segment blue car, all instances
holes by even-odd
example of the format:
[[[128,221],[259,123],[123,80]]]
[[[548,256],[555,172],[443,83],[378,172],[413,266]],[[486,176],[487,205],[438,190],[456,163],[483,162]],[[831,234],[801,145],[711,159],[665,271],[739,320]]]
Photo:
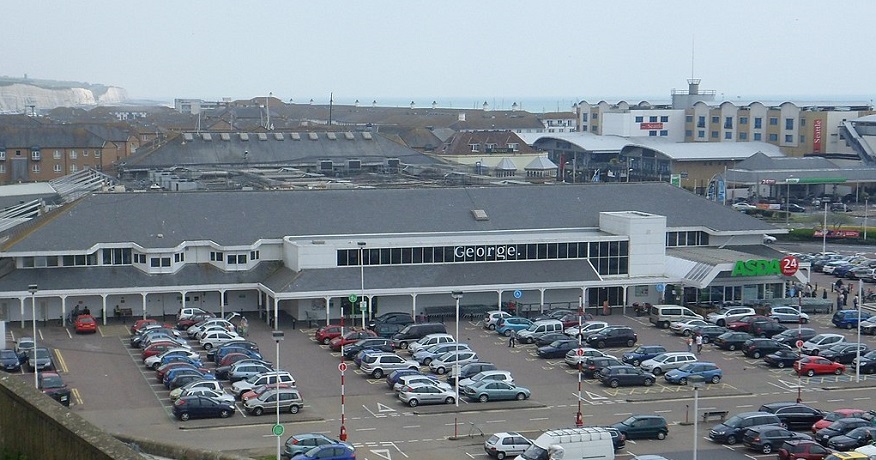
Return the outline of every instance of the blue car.
[[[216,378],[212,375],[190,367],[181,367],[172,369],[165,374],[163,380],[164,385],[169,388],[170,381],[177,377],[177,376],[185,374],[206,376],[207,375]],[[209,379],[208,377],[204,377],[205,379]]]
[[[532,321],[528,319],[520,317],[512,316],[503,319],[502,324],[496,328],[496,332],[509,338],[514,332],[527,329],[532,323]]]
[[[422,374],[419,370],[407,369],[400,369],[393,372],[387,376],[386,381],[389,388],[393,390],[395,383],[397,383],[400,377],[404,375],[418,374]]]
[[[21,367],[21,363],[18,356],[14,350],[8,349],[0,350],[0,368],[8,372],[15,372],[19,371]]]
[[[837,310],[832,317],[832,322],[837,328],[852,329],[858,326],[859,312],[856,310]],[[864,321],[868,319],[872,316],[869,312],[861,311],[860,314],[860,320]]]
[[[641,345],[632,351],[623,353],[622,358],[622,362],[635,366],[639,366],[643,362],[653,358],[660,354],[667,352],[666,348],[661,345]]]
[[[185,355],[179,354],[172,354],[174,355],[169,355],[162,358],[157,367],[153,367],[156,369],[162,365],[167,364],[173,362],[185,362],[193,365],[199,368],[204,367],[202,362],[198,359],[193,359]]]
[[[298,460],[356,460],[355,450],[351,445],[344,443],[337,443],[318,446],[311,449],[302,454],[299,454],[292,458]]]
[[[719,383],[723,375],[722,371],[716,364],[709,362],[691,362],[683,365],[676,369],[671,370],[664,375],[665,380],[670,383],[674,383],[683,385],[687,384],[691,376],[702,376],[705,383]]]

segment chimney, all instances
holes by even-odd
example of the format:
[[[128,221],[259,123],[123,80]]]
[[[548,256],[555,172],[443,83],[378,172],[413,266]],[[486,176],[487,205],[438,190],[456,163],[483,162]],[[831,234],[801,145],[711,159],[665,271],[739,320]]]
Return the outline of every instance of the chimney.
[[[486,100],[483,104],[483,111],[488,111],[489,109],[489,105],[487,101]]]
[[[415,109],[415,102],[413,101],[411,101],[410,106],[411,109]]]
[[[689,95],[698,95],[699,93],[699,85],[701,80],[699,79],[688,79],[689,87]]]
[[[437,103],[438,102],[434,101],[432,103],[432,109],[438,108],[437,107]]]
[[[515,101],[512,105],[511,109],[513,113],[519,109],[519,105]]]
[[[355,107],[359,107],[360,102],[359,102],[358,98],[356,101],[355,99],[354,105]]]
[[[466,120],[466,116],[465,112],[459,112],[458,117],[458,121],[465,122]]]
[[[378,101],[374,100],[372,102],[372,107],[376,107],[377,106],[377,102]]]

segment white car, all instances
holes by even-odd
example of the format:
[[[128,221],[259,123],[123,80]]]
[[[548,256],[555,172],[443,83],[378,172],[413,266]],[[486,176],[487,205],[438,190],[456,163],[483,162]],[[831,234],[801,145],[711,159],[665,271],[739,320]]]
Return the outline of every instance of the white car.
[[[755,206],[749,203],[745,202],[738,202],[740,203],[735,203],[732,205],[733,209],[738,211],[745,212],[756,210],[759,209]]]
[[[659,355],[651,359],[645,360],[639,366],[644,370],[658,376],[670,370],[676,369],[687,363],[697,362],[697,358],[695,354],[688,352],[668,352]]]
[[[809,322],[809,315],[800,311],[796,307],[782,306],[771,307],[771,311],[767,315],[774,318],[779,322],[796,323],[801,323],[805,324]]]
[[[161,362],[164,357],[173,354],[178,354],[183,355],[193,360],[200,359],[200,354],[188,348],[176,347],[178,348],[172,348],[158,355],[154,355],[147,357],[144,361],[145,366],[154,370],[157,370]]]
[[[748,307],[725,307],[715,312],[710,313],[706,316],[706,320],[711,323],[724,327],[728,323],[733,322],[745,316],[755,315],[756,311],[752,308]]]
[[[223,391],[217,391],[212,389],[200,387],[196,387],[188,390],[183,391],[180,395],[180,397],[184,396],[199,395],[203,396],[229,404],[234,404],[236,400],[234,396]]]
[[[483,328],[491,330],[495,330],[497,324],[500,319],[509,317],[513,316],[509,312],[496,310],[487,312],[483,320]]]
[[[565,363],[570,367],[577,368],[581,363],[585,362],[587,358],[594,357],[610,356],[599,350],[587,347],[580,348],[576,348],[568,351],[565,357]]]
[[[572,337],[576,337],[580,334],[585,337],[590,334],[598,332],[603,329],[609,326],[608,322],[598,321],[588,321],[580,326],[576,325],[565,329],[563,333]]]
[[[405,386],[398,394],[399,399],[411,407],[415,407],[421,404],[453,404],[456,400],[455,395],[455,391],[442,388],[434,385],[423,384],[412,386]]]
[[[213,390],[219,392],[223,391],[222,383],[217,380],[196,380],[198,381],[191,382],[181,387],[175,389],[170,392],[170,398],[173,402],[180,397],[184,391],[196,388],[201,388]]]
[[[219,325],[223,326],[227,330],[236,330],[233,324],[226,320],[221,318],[211,318],[195,325],[189,327],[186,332],[189,337],[195,337],[199,332],[204,330],[214,325]]]
[[[401,391],[402,387],[409,386],[429,385],[438,387],[444,390],[452,390],[453,387],[448,383],[439,381],[432,376],[418,374],[402,375],[397,382],[393,385],[393,389],[397,392]]]
[[[194,337],[197,340],[199,340],[209,333],[212,332],[235,332],[235,328],[232,326],[230,328],[224,325],[216,324],[212,324],[207,327],[197,332]]]
[[[763,243],[766,244],[771,244],[776,242],[777,240],[777,238],[773,236],[764,234],[766,235],[763,235]]]
[[[292,386],[296,385],[295,380],[289,372],[279,370],[256,375],[246,379],[234,382],[231,387],[231,393],[240,399],[242,395],[258,386],[263,385],[273,384],[278,382]]]
[[[200,308],[192,307],[187,307],[180,310],[177,315],[177,321],[188,319],[194,316],[204,314],[209,315],[213,315],[213,313],[207,311]]]
[[[678,335],[682,335],[686,337],[691,335],[693,328],[697,326],[702,326],[709,325],[712,324],[704,320],[696,319],[691,319],[687,320],[679,321],[671,323],[670,330],[673,334]]]
[[[514,380],[509,371],[499,370],[490,370],[488,371],[483,371],[469,378],[463,379],[459,381],[460,392],[463,392],[466,387],[472,384],[484,380],[503,381],[514,384]]]
[[[456,365],[460,366],[460,367],[470,362],[478,361],[478,357],[476,353],[470,350],[465,350],[461,351],[455,351],[449,352],[433,360],[429,364],[430,370],[440,375],[445,373]]]
[[[413,360],[403,358],[394,353],[388,352],[368,355],[363,358],[360,370],[365,374],[373,378],[378,379],[396,370],[403,369],[419,369],[419,363]]]
[[[801,350],[802,353],[808,355],[818,355],[820,351],[826,349],[832,345],[846,341],[846,338],[842,334],[822,333],[817,335],[811,339],[805,341]]]
[[[521,454],[532,444],[532,441],[516,432],[502,432],[493,434],[484,444],[484,449],[490,457],[503,458],[514,458],[514,456]]]
[[[412,355],[421,349],[428,348],[434,345],[446,343],[456,342],[452,335],[444,333],[435,333],[433,334],[429,334],[418,340],[410,344],[408,350]]]
[[[218,331],[209,333],[200,339],[199,342],[203,348],[209,351],[211,349],[220,346],[225,343],[237,340],[243,340],[240,336],[232,332],[226,332]]]

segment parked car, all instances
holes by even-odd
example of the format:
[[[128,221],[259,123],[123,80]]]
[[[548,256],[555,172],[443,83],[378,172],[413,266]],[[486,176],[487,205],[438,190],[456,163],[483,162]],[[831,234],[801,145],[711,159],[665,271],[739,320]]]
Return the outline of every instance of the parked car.
[[[670,326],[670,330],[673,334],[687,337],[692,335],[693,329],[698,326],[710,325],[709,321],[698,319],[686,319],[686,320],[674,322]]]
[[[735,321],[743,317],[756,314],[756,312],[753,308],[747,307],[726,307],[720,309],[716,312],[709,313],[706,317],[706,320],[718,326],[722,326],[723,327],[730,322]]]
[[[207,389],[219,392],[224,392],[223,388],[220,382],[216,380],[197,380],[176,389],[170,392],[169,396],[172,401],[174,401],[184,394],[187,390],[200,389]]]
[[[29,351],[33,350],[35,346],[34,339],[30,337],[20,337],[15,344],[15,352],[19,358],[19,361],[21,364],[25,364],[27,360],[27,355]]]
[[[203,387],[197,387],[185,389],[187,387],[192,383],[196,383],[201,380],[197,380],[173,390],[174,393],[178,390],[182,390],[176,398],[170,398],[173,400],[179,399],[181,397],[198,395],[199,396],[203,396],[232,405],[235,403],[235,399],[233,395],[227,393],[221,390],[216,390]]]
[[[716,364],[709,362],[699,362],[687,363],[678,368],[669,371],[664,374],[664,379],[668,382],[686,385],[692,376],[697,376],[702,377],[704,382],[716,384],[720,382],[723,376],[723,372]]]
[[[220,346],[207,351],[207,360],[212,361],[218,364],[224,357],[231,353],[242,353],[246,354],[250,357],[258,359],[263,359],[262,355],[260,354],[258,345],[255,342],[243,340],[233,340],[235,341],[228,342]]]
[[[719,424],[712,427],[709,433],[709,438],[715,442],[724,443],[732,445],[741,440],[747,430],[752,427],[763,425],[770,425],[781,426],[782,422],[776,415],[766,412],[754,411],[756,412],[744,412],[733,416]]]
[[[593,356],[586,359],[581,366],[580,372],[584,378],[596,378],[599,372],[603,369],[612,366],[618,366],[626,364],[614,357],[606,356]]]
[[[486,312],[483,320],[483,328],[491,330],[495,330],[500,319],[503,319],[512,316],[510,312],[496,310],[492,311]]]
[[[292,414],[298,413],[304,406],[304,401],[297,388],[275,388],[264,392],[257,397],[245,400],[243,405],[247,413],[257,416],[261,415],[266,412],[275,411],[278,406],[280,411],[287,411]]]
[[[563,358],[567,352],[578,347],[578,340],[576,339],[569,338],[563,334],[566,338],[564,339],[557,340],[548,345],[537,347],[536,352],[538,357],[548,359],[559,358]]]
[[[434,384],[422,384],[408,385],[401,388],[398,394],[400,400],[411,407],[415,407],[421,404],[454,404],[456,400],[456,392],[452,389],[440,387]]]
[[[778,322],[785,323],[805,324],[809,322],[809,315],[796,308],[787,306],[773,306],[767,314],[768,317],[775,318]]]
[[[604,352],[588,347],[582,347],[568,351],[563,361],[570,367],[577,368],[588,358],[595,356],[607,356]]]
[[[485,381],[502,381],[510,383],[514,383],[514,380],[509,371],[501,370],[486,370],[488,371],[483,371],[470,377],[459,381],[460,391],[463,391],[465,387],[477,384],[478,382]]]
[[[356,342],[364,338],[376,337],[376,333],[370,330],[360,330],[355,329],[351,330],[347,330],[343,336],[338,336],[332,339],[329,344],[331,351],[340,351],[342,346],[345,346]]]
[[[192,418],[210,418],[212,417],[227,418],[233,415],[235,411],[235,406],[204,396],[194,395],[182,397],[176,400],[173,405],[172,412],[175,417],[182,421],[186,421]]]
[[[651,359],[643,361],[639,367],[658,376],[673,369],[676,369],[685,364],[697,361],[697,356],[689,352],[668,352],[659,355]]]
[[[484,450],[489,457],[494,457],[500,460],[510,457],[511,458],[523,453],[532,443],[532,441],[516,432],[502,432],[491,435],[484,443]]]
[[[747,332],[729,331],[714,339],[713,345],[719,348],[731,351],[734,351],[741,348],[746,341],[753,337]]]
[[[284,442],[283,456],[290,459],[298,454],[302,454],[318,446],[339,444],[341,441],[330,438],[322,434],[316,433],[300,433],[291,436]]]
[[[816,422],[812,425],[811,433],[815,433],[819,430],[828,426],[835,421],[845,418],[862,418],[873,421],[876,416],[876,412],[858,408],[843,408],[827,413],[823,419]]]
[[[405,359],[393,353],[380,353],[368,356],[364,359],[361,367],[361,371],[372,378],[378,379],[395,370],[400,369],[419,369],[419,365],[416,361]]]
[[[824,417],[825,413],[820,410],[801,403],[791,402],[774,402],[760,406],[759,411],[771,413],[775,414],[780,420],[784,426],[791,430],[798,431],[809,430],[813,424],[820,420]]]
[[[402,376],[409,375],[424,375],[417,369],[412,369],[407,368],[394,371],[388,374],[385,380],[389,389],[394,389],[394,385],[399,381]],[[452,386],[452,382],[448,381]]]
[[[464,365],[459,368],[459,380],[469,378],[481,372],[489,370],[495,370],[496,366],[493,363],[477,361],[479,362],[472,362]],[[456,385],[456,373],[455,375],[456,368],[454,367],[448,372],[446,381],[451,385]]]
[[[528,318],[512,316],[503,319],[502,323],[496,327],[496,333],[509,337],[516,332],[526,329],[533,324]]]
[[[474,351],[468,350],[463,350],[461,351],[451,351],[432,360],[429,364],[430,370],[440,375],[445,373],[452,367],[461,366],[470,362],[474,362],[479,360],[478,356]]]
[[[417,374],[402,375],[393,386],[393,389],[396,393],[406,386],[430,385],[438,387],[445,390],[449,390],[453,388],[450,384],[444,382],[440,382],[436,376],[432,375],[427,375],[416,373]]]
[[[713,325],[709,325],[707,326],[700,326],[695,328],[695,334],[699,334],[702,338],[704,344],[712,343],[717,337],[729,331],[725,327]]]
[[[361,339],[358,341],[345,347],[344,348],[344,355],[346,359],[351,359],[361,351],[366,349],[387,352],[392,352],[393,348],[390,340],[386,338],[376,337],[372,337],[370,338]]]
[[[653,385],[657,378],[651,373],[640,368],[629,365],[621,365],[619,366],[611,366],[603,368],[596,375],[598,380],[604,385],[612,387],[636,385],[649,386]]]
[[[837,334],[822,333],[824,334],[819,334],[810,339],[805,341],[801,350],[802,353],[809,355],[818,355],[821,350],[825,349],[834,344],[847,341],[844,336]]]
[[[836,436],[844,435],[856,428],[862,427],[873,426],[870,420],[859,418],[842,418],[832,423],[828,426],[817,431],[814,436],[816,441],[825,446],[828,446],[830,439]]]
[[[822,350],[819,354],[819,356],[842,364],[851,364],[859,354],[864,355],[869,351],[869,347],[866,343],[848,342],[843,342],[832,345],[826,349]]]
[[[769,454],[780,447],[785,441],[792,440],[812,440],[812,437],[806,434],[794,432],[780,426],[765,425],[751,427],[743,434],[743,444],[750,449],[761,452],[765,454]]]
[[[860,359],[853,360],[853,366],[861,372],[859,373],[867,374],[871,374],[876,372],[876,350],[871,350],[866,353],[861,355]]]
[[[616,423],[610,426],[620,431],[624,435],[626,439],[656,439],[661,440],[665,439],[669,432],[668,425],[664,417],[659,415],[633,415],[620,422]]]
[[[26,364],[28,371],[32,373],[36,370],[45,371],[54,369],[52,355],[49,349],[44,347],[38,347],[35,349],[32,348],[26,351]]]
[[[245,393],[260,385],[277,383],[277,382],[295,386],[295,380],[289,372],[277,370],[270,372],[256,375],[246,379],[235,382],[231,387],[231,391],[239,398]]]
[[[535,345],[538,347],[545,346],[550,344],[557,340],[561,340],[570,338],[563,332],[557,332],[545,334],[539,337],[535,341]]]
[[[273,367],[261,362],[252,362],[242,361],[234,364],[228,372],[227,376],[229,381],[232,383],[249,378],[255,375],[271,372],[273,371]]]
[[[16,372],[20,371],[21,367],[21,362],[18,355],[11,349],[0,349],[0,366],[4,371],[11,372]]]
[[[177,321],[190,318],[197,315],[203,315],[212,317],[216,316],[214,314],[203,309],[195,307],[186,307],[179,310],[176,316]]]
[[[749,315],[732,322],[728,322],[726,326],[729,330],[736,331],[753,333],[753,329],[757,323],[775,322],[776,321],[767,316],[759,315]]]
[[[414,323],[414,320],[410,313],[403,312],[387,312],[372,318],[372,319],[369,323],[369,328],[373,330],[377,324],[396,324],[405,325]]]
[[[295,455],[294,460],[356,460],[355,448],[352,445],[344,443],[330,444],[317,446],[301,454]]]
[[[182,348],[171,348],[160,354],[148,357],[144,361],[145,367],[156,370],[162,365],[175,360],[186,360],[195,364],[196,360],[200,365],[200,354],[190,349]]]
[[[209,350],[215,347],[220,346],[225,343],[241,339],[240,336],[233,332],[227,332],[217,331],[215,332],[211,332],[200,338],[199,342],[204,349]]]
[[[531,393],[529,389],[510,383],[502,381],[482,381],[465,388],[465,396],[470,399],[481,402],[485,402],[499,400],[521,400],[528,399]]]
[[[845,370],[845,366],[843,365],[818,356],[806,356],[794,363],[794,370],[799,375],[806,375],[810,377],[820,374],[830,374],[841,375]]]
[[[427,366],[435,359],[451,351],[457,351],[472,350],[468,344],[452,342],[448,342],[434,345],[424,349],[422,347],[412,354],[412,358],[420,364]]]
[[[866,311],[850,310],[837,310],[834,314],[831,320],[835,327],[846,329],[852,329],[857,327],[859,321],[867,321],[872,315]]]
[[[447,333],[433,333],[425,336],[409,344],[408,350],[412,355],[423,349],[429,348],[435,345],[456,342],[456,339],[451,335]]]
[[[817,335],[817,333],[813,328],[805,327],[801,328],[791,328],[771,337],[773,339],[790,346],[795,346],[797,340],[808,341]]]
[[[781,350],[789,350],[790,347],[778,341],[767,338],[753,338],[744,342],[742,346],[743,355],[755,359],[759,359],[763,356]]]
[[[317,329],[314,334],[314,340],[318,343],[324,345],[328,345],[334,337],[339,337],[342,333],[342,326],[338,324],[328,324]]]
[[[610,326],[586,337],[586,342],[588,346],[598,348],[624,346],[629,347],[634,346],[637,341],[637,335],[630,326]]]
[[[786,440],[777,451],[779,460],[823,460],[834,451],[826,448],[815,441],[807,440]]]
[[[95,319],[92,315],[80,315],[76,317],[74,322],[74,326],[76,333],[97,333],[97,323]]]
[[[829,448],[839,451],[850,451],[857,448],[871,443],[876,440],[876,427],[872,426],[865,426],[856,428],[843,435],[833,437],[829,439],[828,444]]]
[[[658,355],[667,351],[665,347],[661,345],[639,345],[637,348],[629,352],[622,353],[622,362],[635,366],[639,366],[643,361],[654,358]]]
[[[580,336],[583,338],[589,335],[597,332],[609,326],[608,322],[600,321],[590,321],[581,325],[582,326],[575,325],[564,330],[564,334],[576,338]]]
[[[49,396],[65,406],[69,407],[71,398],[71,390],[64,382],[60,375],[55,372],[41,372],[38,376],[38,389],[43,393]]]
[[[785,349],[781,349],[769,354],[764,357],[764,361],[771,367],[785,368],[786,367],[793,366],[795,362],[801,358],[801,354],[795,350],[790,348]]]

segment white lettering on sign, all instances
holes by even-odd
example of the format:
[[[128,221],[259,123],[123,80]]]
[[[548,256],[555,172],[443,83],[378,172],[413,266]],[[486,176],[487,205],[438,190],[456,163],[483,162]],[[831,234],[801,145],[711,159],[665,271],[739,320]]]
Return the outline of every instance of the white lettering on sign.
[[[456,259],[496,260],[516,259],[518,254],[516,245],[492,245],[490,246],[456,246],[454,249],[454,255]]]

